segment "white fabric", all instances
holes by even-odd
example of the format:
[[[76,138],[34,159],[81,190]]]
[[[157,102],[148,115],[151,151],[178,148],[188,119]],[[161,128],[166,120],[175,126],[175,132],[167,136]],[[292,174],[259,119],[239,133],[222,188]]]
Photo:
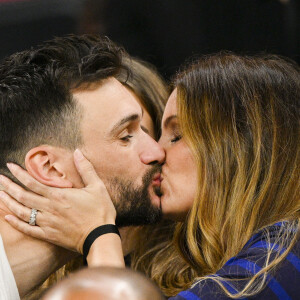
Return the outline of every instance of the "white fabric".
[[[3,300],[19,300],[20,298],[15,280],[10,266],[6,255],[2,239],[0,234],[0,299]]]

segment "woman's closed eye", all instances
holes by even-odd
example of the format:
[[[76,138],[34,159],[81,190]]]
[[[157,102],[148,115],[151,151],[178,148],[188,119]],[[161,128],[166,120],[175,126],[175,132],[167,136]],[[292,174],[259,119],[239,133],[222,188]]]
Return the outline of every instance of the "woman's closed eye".
[[[127,135],[119,139],[125,142],[129,142],[130,140],[133,136],[131,135]]]
[[[183,137],[180,135],[181,134],[177,135],[173,138],[171,139],[171,143],[175,143],[181,139]]]

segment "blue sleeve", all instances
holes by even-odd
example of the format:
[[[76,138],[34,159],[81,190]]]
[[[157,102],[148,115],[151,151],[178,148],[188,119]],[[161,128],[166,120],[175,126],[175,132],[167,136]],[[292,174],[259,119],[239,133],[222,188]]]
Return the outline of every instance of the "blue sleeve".
[[[234,294],[241,290],[252,276],[261,270],[265,263],[267,248],[267,244],[261,236],[254,239],[235,257],[231,259],[217,272],[215,276],[220,276],[225,279],[222,282],[228,291]],[[295,247],[279,265],[273,271],[269,272],[265,284],[265,286],[261,292],[254,296],[249,297],[249,299],[264,299],[268,300],[275,299],[281,299],[288,300],[299,299],[300,291],[300,240]],[[220,300],[227,299],[231,299],[225,294],[220,286],[216,282],[211,279],[207,279],[182,292],[174,297],[168,298],[171,300],[205,300],[216,299]],[[270,258],[272,261],[272,256],[276,256],[276,251],[281,251],[273,244],[275,252]]]

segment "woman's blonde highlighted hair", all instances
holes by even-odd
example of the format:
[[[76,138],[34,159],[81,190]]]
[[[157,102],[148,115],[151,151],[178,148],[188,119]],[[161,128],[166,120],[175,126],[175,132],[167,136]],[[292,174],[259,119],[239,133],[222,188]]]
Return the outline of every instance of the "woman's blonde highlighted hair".
[[[197,282],[211,278],[219,284],[227,295],[234,298],[256,294],[263,288],[267,273],[280,263],[295,244],[299,230],[300,203],[299,198],[299,118],[300,76],[299,67],[293,62],[276,56],[266,55],[252,57],[240,56],[229,53],[221,53],[201,58],[178,74],[174,82],[177,92],[177,104],[179,121],[184,138],[194,154],[198,171],[198,192],[192,208],[185,222],[176,224],[174,235],[169,234],[169,241],[164,240],[165,256],[162,249],[152,254],[153,262],[149,262],[149,266],[140,266],[140,269],[149,270],[148,274],[155,279],[167,296],[175,295],[180,289],[184,289]],[[280,248],[288,249],[283,253],[279,251],[271,260],[272,246],[268,251],[265,266],[260,273],[250,278],[247,284],[236,294],[230,293],[222,283],[223,279],[212,275],[224,265],[227,260],[238,254],[253,234],[272,224],[285,220],[293,230],[286,229],[281,235],[278,241]],[[159,267],[160,262],[164,267],[166,260],[170,263],[179,262],[168,274],[171,268]],[[178,279],[181,269],[186,276]],[[265,228],[266,238],[269,234]]]

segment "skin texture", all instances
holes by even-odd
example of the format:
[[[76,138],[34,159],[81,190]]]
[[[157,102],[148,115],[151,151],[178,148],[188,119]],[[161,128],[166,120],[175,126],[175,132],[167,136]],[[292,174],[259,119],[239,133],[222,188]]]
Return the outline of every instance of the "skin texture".
[[[150,164],[156,161],[162,161],[164,158],[164,153],[154,140],[141,129],[140,124],[142,117],[142,111],[140,107],[128,90],[115,79],[110,79],[96,90],[90,91],[75,92],[74,97],[83,106],[84,114],[81,125],[84,145],[81,149],[86,158],[92,163],[96,171],[103,179],[104,183],[109,185],[109,181],[118,174],[119,177],[134,182],[136,186],[142,185],[142,177],[145,172],[151,168]],[[122,119],[129,116],[137,116],[134,120],[127,122],[112,132],[113,127]],[[118,164],[112,164],[111,161],[118,161]]]
[[[166,153],[166,159],[162,169],[162,176],[161,187],[162,195],[161,199],[162,211],[165,217],[180,221],[184,219],[192,205],[196,194],[197,184],[197,172],[196,165],[191,152],[185,141],[181,136],[180,127],[177,119],[176,92],[175,88],[168,101],[164,113],[162,123],[162,135],[159,143]]]

